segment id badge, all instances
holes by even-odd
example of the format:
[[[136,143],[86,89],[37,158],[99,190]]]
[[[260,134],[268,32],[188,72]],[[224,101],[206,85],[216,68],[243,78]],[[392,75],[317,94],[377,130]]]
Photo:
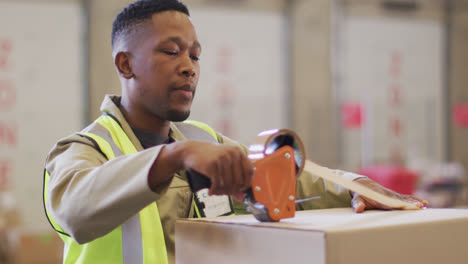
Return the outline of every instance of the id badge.
[[[224,195],[208,195],[208,189],[202,189],[195,193],[194,194],[195,205],[196,207],[195,209],[201,217],[213,217],[230,215],[234,213],[234,208],[230,196]]]

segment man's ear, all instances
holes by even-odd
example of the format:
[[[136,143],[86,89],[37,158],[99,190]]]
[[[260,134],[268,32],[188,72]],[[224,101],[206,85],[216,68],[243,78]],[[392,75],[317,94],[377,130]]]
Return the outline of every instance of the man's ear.
[[[126,52],[121,51],[116,54],[114,62],[120,76],[127,79],[131,79],[134,75],[132,71],[131,64],[131,55],[127,52]]]

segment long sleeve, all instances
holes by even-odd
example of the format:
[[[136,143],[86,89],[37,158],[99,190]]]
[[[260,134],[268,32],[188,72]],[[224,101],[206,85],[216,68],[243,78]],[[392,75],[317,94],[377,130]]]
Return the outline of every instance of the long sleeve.
[[[317,176],[304,171],[298,179],[297,184],[297,195],[299,199],[321,195],[320,199],[307,202],[298,205],[299,209],[306,210],[318,208],[351,207],[351,195],[348,189]],[[334,169],[325,168],[332,172],[350,181],[360,178],[367,177],[355,173]]]
[[[312,175],[307,172],[303,172],[297,179],[296,193],[297,199],[301,199],[316,196],[320,196],[320,199],[313,200],[299,204],[297,206],[299,210],[305,210],[340,207],[351,207],[351,197],[349,190],[315,175]],[[351,180],[360,177],[360,176],[356,174],[343,172],[338,170],[330,170],[341,175],[346,175],[345,177]]]
[[[59,142],[50,153],[46,162],[46,168],[50,175],[50,179],[48,183],[48,200],[46,205],[49,213],[60,226],[79,243],[86,243],[108,233],[152,202],[158,200],[166,191],[169,184],[159,187],[156,193],[150,190],[147,181],[149,171],[156,159],[162,146],[154,147],[134,154],[117,157],[109,161],[94,146],[90,141],[75,135]]]

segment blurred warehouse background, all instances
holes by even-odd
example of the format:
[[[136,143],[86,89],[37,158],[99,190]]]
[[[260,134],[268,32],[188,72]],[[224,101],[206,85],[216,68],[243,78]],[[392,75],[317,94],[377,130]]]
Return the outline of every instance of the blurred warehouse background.
[[[304,141],[308,158],[328,167],[362,173],[399,192],[415,194],[428,200],[431,207],[468,207],[468,0],[186,0],[203,49],[201,60],[201,75],[191,117],[209,124],[226,135],[248,145],[260,130],[283,127],[295,130]],[[44,161],[48,152],[57,140],[79,130],[100,115],[99,107],[105,93],[120,93],[120,84],[113,65],[110,40],[111,24],[117,13],[131,1],[125,0],[0,0],[0,263],[61,263],[61,243],[52,231],[44,215],[42,200],[42,174]]]

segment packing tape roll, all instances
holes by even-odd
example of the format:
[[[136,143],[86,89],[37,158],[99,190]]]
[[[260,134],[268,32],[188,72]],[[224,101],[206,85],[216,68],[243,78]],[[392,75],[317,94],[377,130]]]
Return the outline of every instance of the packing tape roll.
[[[252,162],[258,160],[262,159],[266,156],[273,154],[276,150],[284,146],[290,146],[293,148],[296,167],[296,177],[298,177],[303,171],[306,158],[304,145],[299,137],[294,131],[287,129],[273,129],[260,132],[255,139],[253,144],[249,145],[249,152],[248,157]]]

